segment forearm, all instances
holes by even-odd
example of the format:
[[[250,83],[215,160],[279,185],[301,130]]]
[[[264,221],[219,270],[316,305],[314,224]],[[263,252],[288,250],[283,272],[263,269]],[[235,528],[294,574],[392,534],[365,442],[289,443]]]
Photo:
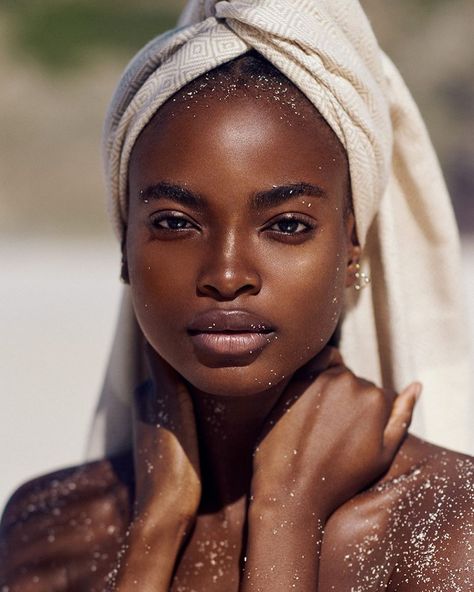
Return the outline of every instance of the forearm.
[[[256,502],[251,504],[248,514],[248,536],[247,551],[244,572],[240,587],[240,592],[287,592],[291,590],[306,592],[318,592],[319,561],[324,522],[315,512],[304,512],[299,507],[289,508],[277,500],[263,503]]]
[[[116,565],[110,576],[107,592],[134,592],[138,590],[142,592],[168,592],[176,563],[177,556],[187,532],[185,521],[168,523],[164,519],[158,524],[154,524],[154,520],[147,517],[147,521],[137,519],[132,525],[118,557]]]

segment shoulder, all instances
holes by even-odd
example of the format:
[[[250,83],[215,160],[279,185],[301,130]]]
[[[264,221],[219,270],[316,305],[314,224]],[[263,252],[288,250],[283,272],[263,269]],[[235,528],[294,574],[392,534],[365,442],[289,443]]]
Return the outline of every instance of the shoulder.
[[[77,576],[86,557],[90,556],[88,568],[94,569],[94,556],[100,559],[103,550],[111,550],[117,548],[129,521],[130,505],[128,478],[129,459],[125,456],[112,459],[106,459],[54,472],[27,482],[14,493],[4,510],[0,525],[0,582],[7,582],[11,591],[43,590],[37,582],[42,581],[45,589],[66,590],[70,579]]]
[[[327,558],[337,555],[346,568],[348,579],[361,583],[363,589],[384,585],[383,589],[405,592],[431,592],[449,590],[463,591],[473,590],[474,509],[474,462],[471,457],[440,448],[410,436],[400,450],[388,473],[370,489],[355,497],[336,512],[328,524]]]
[[[397,517],[401,538],[398,542],[397,561],[391,580],[393,590],[428,592],[448,590],[466,591],[474,589],[474,461],[472,457],[444,449],[412,438],[401,452],[402,462],[411,464],[413,469],[406,474],[380,485],[381,489],[392,489],[397,492],[398,506],[395,510]]]

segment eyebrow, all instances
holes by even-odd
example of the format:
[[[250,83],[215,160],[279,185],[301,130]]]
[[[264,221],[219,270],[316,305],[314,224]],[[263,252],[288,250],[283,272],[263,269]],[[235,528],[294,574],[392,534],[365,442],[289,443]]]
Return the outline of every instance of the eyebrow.
[[[301,182],[291,184],[271,187],[272,189],[256,193],[252,199],[252,208],[259,209],[274,207],[301,196],[308,196],[320,198],[327,198],[327,194],[324,189],[317,185]]]
[[[160,182],[149,186],[139,192],[139,196],[140,200],[146,203],[149,200],[154,200],[162,198],[167,198],[181,205],[191,207],[195,209],[202,209],[203,205],[202,197],[198,194],[180,185],[179,185],[165,181]]]
[[[322,198],[327,198],[327,194],[324,189],[317,185],[303,182],[299,182],[285,185],[275,186],[268,190],[258,192],[251,197],[251,206],[255,209],[262,209],[275,207],[293,199],[303,196]],[[156,200],[162,198],[169,199],[181,205],[193,208],[197,210],[202,210],[204,205],[202,196],[180,185],[164,181],[149,186],[139,192],[139,199],[145,203],[149,200]]]

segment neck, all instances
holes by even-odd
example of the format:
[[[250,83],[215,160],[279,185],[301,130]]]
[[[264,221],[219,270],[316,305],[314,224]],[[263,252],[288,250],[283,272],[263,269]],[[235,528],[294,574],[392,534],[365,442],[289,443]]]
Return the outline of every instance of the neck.
[[[193,390],[193,399],[199,440],[202,484],[203,488],[201,508],[202,513],[211,513],[232,503],[248,493],[252,475],[253,452],[266,419],[269,413],[286,385],[282,384],[270,390],[250,396],[226,397],[207,394],[200,391]]]

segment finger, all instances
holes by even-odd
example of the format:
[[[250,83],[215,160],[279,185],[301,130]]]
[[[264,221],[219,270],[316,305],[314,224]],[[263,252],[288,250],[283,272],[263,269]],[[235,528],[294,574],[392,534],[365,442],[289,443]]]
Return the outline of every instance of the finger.
[[[178,373],[156,352],[148,342],[145,343],[145,354],[146,360],[150,374],[159,390],[168,390],[178,381]]]
[[[404,389],[399,396],[395,398],[390,416],[384,431],[384,448],[389,456],[392,457],[400,446],[407,432],[412,419],[413,412],[416,402],[421,394],[422,386],[420,382],[414,382]]]
[[[376,390],[381,391],[383,395],[382,413],[382,417],[383,425],[385,425],[384,436],[384,443],[385,441],[385,431],[387,428],[394,411],[394,407],[396,403],[399,398],[397,392],[391,389],[379,389],[372,384],[374,383],[368,383]]]
[[[179,430],[182,424],[194,423],[194,411],[190,394],[183,379],[150,345],[146,344],[145,353],[152,380],[145,383],[136,390],[134,399],[137,416],[141,421],[163,427],[173,431]]]
[[[170,452],[177,453],[179,447],[185,454],[195,469],[196,474],[199,474],[199,459],[194,409],[192,399],[184,379],[147,343],[145,351],[152,379],[136,390],[134,399],[135,405],[134,428],[136,468],[146,469],[149,475],[151,468],[156,466],[156,457]]]
[[[61,556],[64,560],[79,557],[84,550],[84,543],[89,548],[93,545],[98,545],[102,548],[119,544],[120,531],[124,525],[124,519],[121,513],[127,504],[116,502],[116,492],[110,492],[103,496],[90,498],[93,501],[69,503],[61,508],[61,514],[53,514],[54,508],[34,514],[25,521],[16,523],[8,531],[8,566],[12,571],[23,565],[33,564],[37,561],[51,562]]]
[[[155,401],[153,384],[151,380],[147,380],[136,388],[133,394],[133,404],[132,409],[133,425],[142,424],[155,425],[158,421],[157,411]]]
[[[168,366],[161,357],[157,355],[147,342],[145,345],[145,356],[149,372],[149,375],[153,378],[144,382],[135,389],[133,397],[133,413],[134,427],[137,428],[139,424],[144,424],[157,426],[164,415],[164,400],[172,389],[172,376],[167,367]],[[160,401],[158,398],[158,390],[160,393]]]

